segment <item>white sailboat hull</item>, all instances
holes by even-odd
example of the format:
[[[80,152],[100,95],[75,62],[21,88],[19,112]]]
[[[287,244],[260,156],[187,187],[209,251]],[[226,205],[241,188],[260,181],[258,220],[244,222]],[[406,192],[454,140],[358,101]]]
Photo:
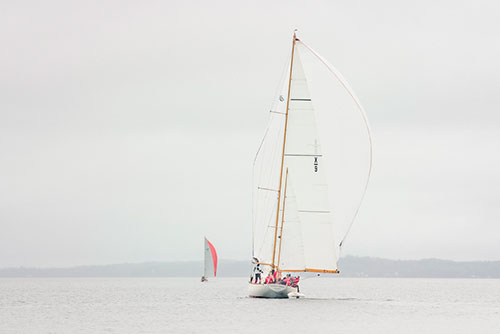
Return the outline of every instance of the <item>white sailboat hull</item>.
[[[289,298],[289,296],[300,296],[297,291],[297,289],[292,287],[280,284],[257,284],[249,283],[249,296],[256,298]]]

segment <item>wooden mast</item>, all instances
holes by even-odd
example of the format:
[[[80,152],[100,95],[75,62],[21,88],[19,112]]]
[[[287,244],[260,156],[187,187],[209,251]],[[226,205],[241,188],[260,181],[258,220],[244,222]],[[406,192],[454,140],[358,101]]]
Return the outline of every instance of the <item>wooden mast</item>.
[[[284,220],[285,208],[287,193],[287,186],[288,172],[288,168],[286,168],[285,180],[284,191],[283,202],[282,217],[281,221],[282,221],[280,230],[279,241],[278,258],[277,263],[277,267],[279,271],[279,265],[280,261],[281,249],[282,241],[283,233],[282,235],[283,230]]]
[[[275,267],[275,258],[277,237],[279,217],[280,204],[281,200],[281,195],[282,179],[284,162],[286,139],[287,127],[288,115],[290,99],[292,74],[294,55],[295,46],[296,42],[296,32],[294,31],[291,57],[290,68],[289,80],[288,85],[288,92],[285,119],[284,133],[283,142],[282,154],[280,174],[280,179],[278,191],[278,200],[276,216],[275,229],[273,249],[272,266],[273,270]]]

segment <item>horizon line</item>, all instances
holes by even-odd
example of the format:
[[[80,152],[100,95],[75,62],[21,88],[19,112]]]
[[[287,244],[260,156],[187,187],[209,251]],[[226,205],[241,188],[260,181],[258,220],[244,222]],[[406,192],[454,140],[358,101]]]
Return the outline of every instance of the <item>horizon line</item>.
[[[4,266],[0,267],[0,270],[13,269],[64,269],[84,267],[97,267],[119,265],[157,263],[189,263],[204,262],[200,259],[198,260],[149,260],[134,262],[130,261],[100,264],[78,264],[62,266],[28,266],[24,265],[12,266]],[[339,260],[350,257],[359,258],[364,258],[390,261],[413,262],[434,260],[441,261],[459,263],[467,263],[476,262],[487,263],[500,262],[500,260],[454,260],[432,257],[416,259],[396,259],[372,256],[346,255],[340,258]],[[252,260],[246,259],[232,259],[222,258],[218,261],[239,262],[247,262],[250,264]]]

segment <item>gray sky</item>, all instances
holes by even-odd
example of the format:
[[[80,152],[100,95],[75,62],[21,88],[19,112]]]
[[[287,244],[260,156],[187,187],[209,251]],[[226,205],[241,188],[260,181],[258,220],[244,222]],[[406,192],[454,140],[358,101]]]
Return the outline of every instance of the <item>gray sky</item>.
[[[301,38],[342,71],[364,105],[372,125],[375,146],[373,178],[358,218],[344,248],[344,254],[410,259],[434,257],[458,260],[500,260],[500,43],[500,5],[494,1],[240,1],[168,1],[28,1],[2,2],[0,9],[0,266],[57,266],[157,260],[201,260],[203,234],[215,244],[222,258],[249,259],[251,247],[251,164],[267,122],[269,108],[290,47],[291,32],[298,27]]]

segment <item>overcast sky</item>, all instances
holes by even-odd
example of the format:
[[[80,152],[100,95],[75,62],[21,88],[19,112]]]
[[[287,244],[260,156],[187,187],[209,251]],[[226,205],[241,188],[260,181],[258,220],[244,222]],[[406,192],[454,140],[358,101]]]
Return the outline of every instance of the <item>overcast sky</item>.
[[[301,38],[339,69],[357,93],[371,121],[375,146],[373,177],[359,216],[344,247],[344,254],[405,259],[436,257],[457,260],[500,260],[500,5],[495,1],[211,1],[4,1],[0,6],[0,266],[58,266],[146,261],[201,260],[204,234],[214,243],[222,259],[246,259],[251,257],[251,171],[253,158],[266,126],[269,108],[289,50],[292,30],[297,27]]]

